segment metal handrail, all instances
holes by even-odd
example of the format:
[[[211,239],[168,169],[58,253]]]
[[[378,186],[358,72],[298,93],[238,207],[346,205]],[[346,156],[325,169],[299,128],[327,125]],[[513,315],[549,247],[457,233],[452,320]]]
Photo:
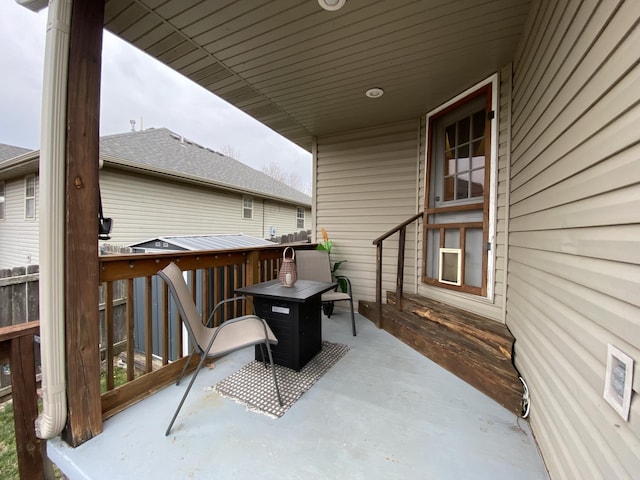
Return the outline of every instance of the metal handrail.
[[[396,305],[398,310],[402,310],[402,303],[403,281],[406,234],[406,227],[415,221],[424,217],[424,211],[414,215],[379,237],[372,242],[376,247],[376,316],[377,314],[376,324],[380,329],[382,320],[382,247],[383,241],[399,231],[399,239],[396,286]]]

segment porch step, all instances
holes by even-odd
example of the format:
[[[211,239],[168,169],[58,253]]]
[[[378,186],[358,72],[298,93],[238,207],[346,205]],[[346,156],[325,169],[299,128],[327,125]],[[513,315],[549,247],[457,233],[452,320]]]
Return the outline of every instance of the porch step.
[[[512,358],[514,339],[506,326],[500,323],[460,309],[416,295],[406,294],[402,298],[403,311],[398,311],[395,305],[395,292],[387,292],[387,304],[382,304],[382,328],[490,397],[517,415],[521,415],[523,388],[517,371],[513,365]],[[374,321],[376,317],[376,303],[360,301],[359,306],[359,313]]]

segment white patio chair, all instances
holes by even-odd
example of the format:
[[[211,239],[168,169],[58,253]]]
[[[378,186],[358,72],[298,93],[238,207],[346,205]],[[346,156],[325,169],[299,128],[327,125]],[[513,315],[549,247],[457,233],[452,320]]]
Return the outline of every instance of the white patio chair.
[[[356,336],[356,329],[352,295],[351,281],[345,276],[336,275],[334,280],[332,277],[329,255],[326,251],[312,250],[296,250],[296,263],[297,279],[325,282],[330,282],[343,279],[347,286],[347,292],[340,291],[338,286],[333,290],[322,294],[321,299],[321,303],[332,303],[342,301],[348,301],[350,305],[353,335]]]
[[[188,359],[175,385],[179,384],[194,354],[200,355],[200,361],[164,435],[169,435],[171,429],[202,366],[207,358],[217,357],[245,347],[260,345],[264,360],[264,347],[266,349],[273,376],[278,401],[282,406],[282,401],[273,362],[270,345],[277,344],[277,340],[270,328],[264,320],[255,315],[246,315],[224,321],[217,327],[211,327],[210,323],[216,312],[223,304],[248,299],[244,297],[236,297],[218,302],[205,325],[202,321],[180,269],[175,263],[171,263],[157,274],[166,282],[177,306],[178,311],[187,330],[192,349]]]

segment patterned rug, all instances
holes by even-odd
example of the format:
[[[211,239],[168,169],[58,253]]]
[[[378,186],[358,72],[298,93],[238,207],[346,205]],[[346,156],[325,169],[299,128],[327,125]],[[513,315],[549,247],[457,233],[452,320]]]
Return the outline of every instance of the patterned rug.
[[[223,396],[230,398],[241,404],[246,406],[247,410],[261,413],[274,418],[281,417],[289,408],[341,358],[345,355],[349,348],[345,345],[323,341],[321,351],[313,358],[298,372],[283,366],[275,365],[276,372],[283,405],[278,404],[271,368],[265,368],[263,363],[255,360],[236,372],[217,383],[212,388]]]

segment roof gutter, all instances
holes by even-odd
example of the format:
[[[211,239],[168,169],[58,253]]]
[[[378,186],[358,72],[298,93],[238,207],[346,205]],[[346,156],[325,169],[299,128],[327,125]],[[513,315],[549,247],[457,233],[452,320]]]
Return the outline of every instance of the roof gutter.
[[[65,282],[64,240],[65,216],[65,167],[66,133],[67,78],[72,0],[50,0],[49,7],[46,38],[43,89],[39,188],[42,200],[41,205],[39,244],[40,258],[40,300],[43,410],[35,422],[36,433],[39,438],[48,439],[59,435],[65,425],[67,417],[67,405],[65,375],[64,290]]]

